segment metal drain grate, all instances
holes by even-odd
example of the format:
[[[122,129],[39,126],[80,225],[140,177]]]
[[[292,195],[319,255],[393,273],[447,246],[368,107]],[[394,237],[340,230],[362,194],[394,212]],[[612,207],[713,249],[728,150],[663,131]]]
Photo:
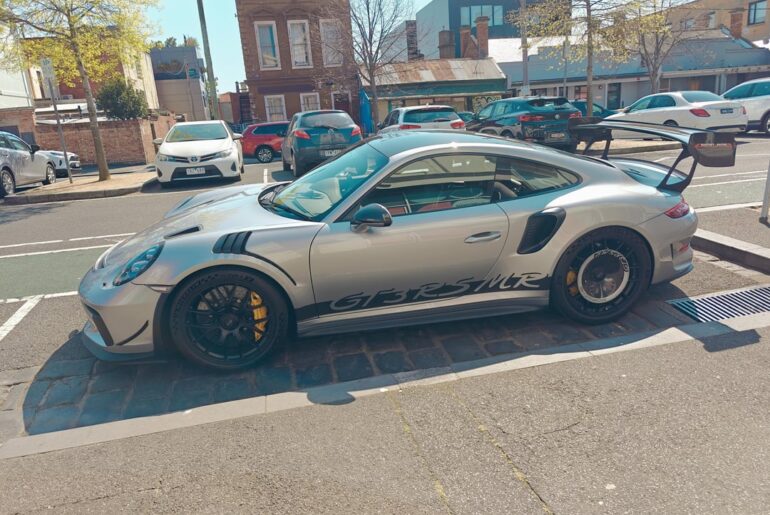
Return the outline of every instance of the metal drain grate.
[[[699,322],[709,322],[766,312],[770,312],[770,286],[757,287],[726,293],[706,295],[696,298],[686,298],[667,301],[675,308]]]

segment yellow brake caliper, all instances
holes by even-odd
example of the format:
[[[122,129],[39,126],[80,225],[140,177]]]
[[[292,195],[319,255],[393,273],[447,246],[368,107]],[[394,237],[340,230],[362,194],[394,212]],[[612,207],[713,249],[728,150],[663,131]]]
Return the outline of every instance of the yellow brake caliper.
[[[255,341],[259,342],[262,338],[267,324],[267,318],[268,312],[267,308],[263,303],[261,296],[254,292],[250,292],[250,305],[253,311],[253,317],[255,321],[254,332]]]
[[[569,270],[566,276],[566,282],[570,295],[575,296],[579,294],[579,290],[576,284],[577,280],[577,273],[573,270]]]

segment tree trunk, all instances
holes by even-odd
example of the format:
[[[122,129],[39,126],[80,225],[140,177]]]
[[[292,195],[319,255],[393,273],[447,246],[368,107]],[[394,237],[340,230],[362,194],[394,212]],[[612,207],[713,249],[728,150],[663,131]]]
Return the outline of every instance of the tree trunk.
[[[660,90],[661,70],[661,66],[657,66],[653,69],[649,71],[651,71],[650,77],[651,81],[651,93],[654,94],[658,93]]]
[[[99,171],[99,181],[105,181],[110,179],[110,172],[108,166],[98,124],[97,112],[97,108],[90,83],[90,79],[88,73],[83,64],[79,47],[73,41],[73,50],[76,58],[76,62],[82,83],[86,99],[89,118],[89,124],[94,142],[96,161]]]
[[[593,32],[594,28],[591,11],[591,1],[586,1],[587,42],[586,67],[586,77],[587,81],[586,92],[587,96],[586,101],[586,116],[589,117],[593,115],[593,94],[592,90],[593,84],[593,57],[594,53],[593,44]]]

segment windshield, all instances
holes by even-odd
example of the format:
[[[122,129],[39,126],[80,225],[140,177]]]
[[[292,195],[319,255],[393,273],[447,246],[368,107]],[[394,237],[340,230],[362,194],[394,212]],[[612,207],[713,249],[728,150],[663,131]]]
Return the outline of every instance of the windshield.
[[[436,108],[432,108],[413,110],[405,112],[403,121],[406,123],[422,123],[446,121],[451,121],[459,119],[459,117],[452,107],[437,107]]]
[[[354,124],[351,118],[346,113],[340,112],[321,112],[317,113],[307,114],[301,117],[300,126],[304,128],[312,128],[317,127],[326,128],[330,127],[335,128],[343,128],[350,127]]]
[[[166,137],[166,142],[184,142],[206,140],[215,140],[226,139],[228,136],[228,132],[222,124],[218,123],[211,123],[209,124],[179,125],[174,126]]]
[[[336,158],[323,164],[306,175],[295,181],[276,194],[271,205],[279,214],[288,213],[300,218],[318,221],[335,208],[371,176],[383,168],[388,162],[388,158],[365,142],[361,142]]]
[[[689,92],[683,92],[682,95],[685,100],[689,102],[700,102],[719,101],[723,100],[721,97],[711,92],[705,91],[691,91]]]

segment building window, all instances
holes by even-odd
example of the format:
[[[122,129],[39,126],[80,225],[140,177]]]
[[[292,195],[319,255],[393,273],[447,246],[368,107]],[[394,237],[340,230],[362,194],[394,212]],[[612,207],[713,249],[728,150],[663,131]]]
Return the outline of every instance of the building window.
[[[479,16],[487,16],[489,19],[489,26],[501,26],[505,24],[505,19],[504,10],[502,5],[473,5],[460,8],[460,26],[469,26],[473,25]]]
[[[574,99],[584,100],[587,99],[587,94],[586,87],[584,86],[575,86],[574,89]]]
[[[707,14],[707,28],[711,29],[716,28],[716,16],[714,11],[712,11]]]
[[[286,120],[286,115],[285,100],[283,95],[268,95],[264,97],[265,102],[266,116],[267,121],[281,121]]]
[[[269,69],[280,70],[280,59],[279,50],[277,45],[276,28],[275,22],[255,22],[257,36],[258,52],[260,68],[265,70]]]
[[[767,3],[766,0],[760,0],[762,1],[753,2],[749,3],[748,12],[748,24],[751,25],[755,24],[764,23],[766,16]]]
[[[694,26],[695,20],[692,18],[688,18],[680,20],[680,29],[683,30],[689,30],[693,28]]]
[[[323,61],[325,66],[329,67],[342,65],[343,59],[343,55],[341,51],[341,34],[339,21],[328,19],[321,19],[319,25],[321,34]]]
[[[320,100],[319,93],[315,92],[313,93],[300,93],[301,111],[311,111],[320,109]]]
[[[288,29],[290,44],[290,48],[293,68],[305,68],[312,67],[312,60],[310,47],[309,26],[306,20],[288,21]]]

